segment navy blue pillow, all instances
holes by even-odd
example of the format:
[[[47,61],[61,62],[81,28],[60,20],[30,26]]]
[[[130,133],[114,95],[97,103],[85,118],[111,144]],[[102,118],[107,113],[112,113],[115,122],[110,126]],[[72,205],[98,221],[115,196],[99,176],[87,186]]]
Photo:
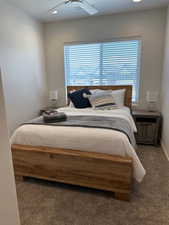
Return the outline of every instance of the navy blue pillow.
[[[91,105],[88,99],[88,98],[83,97],[83,95],[84,93],[90,95],[91,95],[91,91],[90,93],[89,89],[85,88],[83,89],[81,89],[76,91],[72,93],[69,93],[68,96],[73,103],[76,108],[84,108],[91,107]]]

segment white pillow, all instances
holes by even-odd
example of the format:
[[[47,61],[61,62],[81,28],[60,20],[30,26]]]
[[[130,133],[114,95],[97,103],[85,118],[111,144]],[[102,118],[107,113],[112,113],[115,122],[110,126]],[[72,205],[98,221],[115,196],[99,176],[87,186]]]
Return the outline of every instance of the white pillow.
[[[127,90],[123,89],[119,89],[121,90],[116,90],[112,91],[112,95],[115,101],[116,105],[120,107],[120,106],[124,106],[124,102],[125,92]]]
[[[74,108],[73,102],[70,100],[70,102],[68,106],[69,107]]]
[[[90,91],[92,95],[100,91],[103,91],[100,89],[94,89],[90,90]]]

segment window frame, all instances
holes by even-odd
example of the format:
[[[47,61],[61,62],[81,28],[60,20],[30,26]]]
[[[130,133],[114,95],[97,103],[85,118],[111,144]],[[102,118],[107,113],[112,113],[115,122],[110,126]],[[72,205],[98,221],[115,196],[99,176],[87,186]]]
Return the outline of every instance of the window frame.
[[[69,86],[67,84],[66,71],[65,54],[65,47],[68,46],[83,45],[87,44],[106,43],[116,42],[127,41],[139,41],[138,52],[138,61],[137,72],[136,89],[136,100],[131,102],[133,103],[131,104],[137,104],[139,103],[140,95],[140,85],[141,69],[142,51],[142,40],[141,36],[133,36],[131,37],[124,37],[108,39],[104,40],[90,41],[86,42],[82,41],[76,42],[65,42],[63,47],[64,51],[64,72],[65,86]],[[100,86],[102,86],[101,83]],[[104,84],[103,86],[105,86]]]

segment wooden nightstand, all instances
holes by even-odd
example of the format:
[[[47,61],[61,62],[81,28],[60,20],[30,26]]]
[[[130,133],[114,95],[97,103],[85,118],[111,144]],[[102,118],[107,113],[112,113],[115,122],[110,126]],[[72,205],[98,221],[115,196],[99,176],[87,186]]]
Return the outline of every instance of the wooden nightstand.
[[[139,111],[133,111],[132,114],[136,124],[138,132],[135,135],[137,144],[143,144],[156,145],[156,146],[160,144],[161,134],[162,118],[161,113],[157,112]]]

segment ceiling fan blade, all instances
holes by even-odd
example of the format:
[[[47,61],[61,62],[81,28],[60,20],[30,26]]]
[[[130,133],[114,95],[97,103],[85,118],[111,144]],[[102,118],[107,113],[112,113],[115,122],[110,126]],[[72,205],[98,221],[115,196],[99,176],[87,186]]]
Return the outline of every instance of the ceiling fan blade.
[[[94,14],[98,13],[98,11],[95,7],[91,6],[88,2],[84,1],[83,2],[79,2],[79,7],[80,7],[85,10],[85,11],[91,15],[95,15]]]
[[[56,5],[50,9],[49,8],[49,12],[56,10],[58,7],[63,5],[68,1],[62,0],[60,1],[59,1],[57,5]]]

